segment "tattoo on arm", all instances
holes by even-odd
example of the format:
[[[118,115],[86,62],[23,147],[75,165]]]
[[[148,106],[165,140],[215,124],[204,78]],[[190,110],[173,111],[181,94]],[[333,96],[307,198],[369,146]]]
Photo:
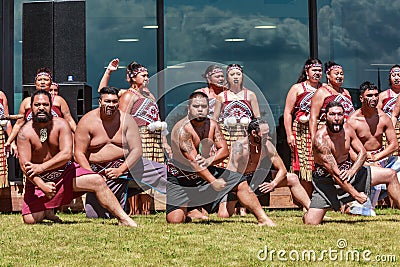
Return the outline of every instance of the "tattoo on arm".
[[[219,128],[220,127],[216,127],[214,136],[215,142],[220,143],[218,142],[222,142],[223,140],[222,134]]]
[[[183,152],[185,152],[189,154],[193,151],[193,143],[191,137],[192,137],[190,133],[186,132],[182,129],[181,133],[179,135],[180,148],[181,148]]]
[[[244,153],[243,152],[243,145],[239,142],[235,142],[232,146],[232,155],[230,159],[231,163],[235,166],[235,161],[236,157],[235,157],[237,153],[240,154]]]
[[[329,143],[321,138],[317,138],[320,140],[316,140],[314,143],[315,148],[316,152],[320,155],[321,159],[326,163],[325,166],[325,167],[329,167],[328,172],[332,173],[334,169],[335,165],[337,167],[336,159],[334,157],[332,153],[331,148],[329,145]]]

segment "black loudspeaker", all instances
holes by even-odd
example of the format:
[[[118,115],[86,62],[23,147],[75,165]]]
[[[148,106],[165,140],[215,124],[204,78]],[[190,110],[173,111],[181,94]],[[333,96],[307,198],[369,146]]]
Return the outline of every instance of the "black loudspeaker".
[[[51,69],[53,73],[53,77],[56,82],[60,83],[69,81],[68,76],[72,77],[72,80],[78,82],[86,82],[86,36],[85,13],[85,1],[64,1],[60,2],[33,2],[23,3],[23,53],[22,57],[23,65],[23,84],[33,84],[36,70],[41,67],[47,67]]]
[[[66,101],[69,107],[71,114],[76,122],[85,114],[92,109],[92,90],[91,86],[90,86],[85,83],[59,83],[59,95],[63,97]],[[36,89],[36,87],[32,85],[24,85],[23,90],[23,99],[32,95],[32,94]]]
[[[33,83],[36,74],[36,70],[41,67],[47,67],[53,71],[53,57],[54,53],[53,48],[53,5],[49,2],[39,2],[35,3],[23,3],[23,25],[22,34],[23,38],[22,49],[22,62],[23,84]]]

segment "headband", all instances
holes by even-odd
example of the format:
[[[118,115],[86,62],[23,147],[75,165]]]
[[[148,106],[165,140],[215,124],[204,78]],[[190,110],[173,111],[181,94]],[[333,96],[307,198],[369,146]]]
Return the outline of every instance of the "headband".
[[[243,71],[243,69],[239,66],[236,65],[228,67],[226,72],[228,73],[232,70],[236,69],[241,71],[242,73]]]
[[[53,83],[50,85],[54,85],[58,88],[57,89],[59,88],[59,84],[55,82],[51,82]]]
[[[342,68],[342,66],[340,65],[334,65],[330,67],[329,67],[326,72],[327,75],[330,71],[331,71],[338,68]]]
[[[395,69],[394,67],[391,71],[390,69],[390,74],[396,73],[400,72],[400,70],[397,66]]]
[[[39,76],[43,76],[41,75],[48,76],[52,81],[52,77],[51,74],[50,74],[47,72],[39,72],[35,77],[35,82],[37,80]]]
[[[311,64],[305,65],[304,67],[306,70],[312,67],[321,67],[322,69],[322,64],[317,63],[313,63]]]
[[[206,78],[208,78],[212,76],[214,74],[219,72],[223,72],[223,71],[222,69],[218,67],[219,68],[215,68],[211,71],[206,74]]]
[[[140,68],[135,69],[131,72],[130,73],[130,77],[134,77],[138,74],[142,72],[147,72],[148,70],[148,69],[144,67],[140,67]]]

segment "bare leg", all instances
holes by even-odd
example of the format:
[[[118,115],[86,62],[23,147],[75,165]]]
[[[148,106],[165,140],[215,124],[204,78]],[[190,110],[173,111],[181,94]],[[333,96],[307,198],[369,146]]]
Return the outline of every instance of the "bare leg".
[[[187,208],[185,207],[181,207],[169,213],[168,213],[166,217],[166,219],[168,223],[177,224],[188,222],[188,221],[190,217],[187,216]]]
[[[235,208],[237,201],[224,201],[219,204],[218,215],[218,217],[223,218],[227,218],[231,217],[234,213],[235,212]]]
[[[302,186],[305,190],[307,194],[309,197],[310,199],[312,194],[313,188],[313,186],[311,181],[301,180],[300,181],[300,182]]]
[[[37,223],[42,222],[45,217],[45,211],[40,211],[42,212],[38,212],[30,214],[23,215],[23,220],[25,224],[33,224]]]
[[[104,180],[100,175],[96,174],[89,174],[78,177],[74,179],[73,188],[74,191],[87,191],[94,192],[100,204],[114,215],[119,221],[119,225],[126,226],[136,227],[137,225],[125,212],[120,205],[120,204],[110,189],[109,189]]]
[[[400,207],[400,184],[397,178],[397,175],[395,171],[391,169],[372,166],[371,167],[371,186],[373,186],[379,184],[386,184],[387,186],[388,193],[394,204],[398,207]]]
[[[246,181],[242,181],[237,187],[237,196],[240,202],[244,207],[248,209],[254,214],[257,219],[260,226],[276,226],[276,224],[266,215],[264,210],[262,208],[258,199],[254,193],[250,189]]]
[[[61,223],[62,221],[59,217],[55,215],[54,209],[50,209],[45,211],[45,219],[47,219],[57,223]]]
[[[138,195],[140,197],[141,207],[141,214],[144,215],[150,215],[151,211],[151,204],[153,200],[151,196],[149,194],[145,193]]]
[[[301,184],[296,174],[289,173],[288,172],[286,180],[285,178],[281,183],[279,183],[277,187],[283,187],[287,186],[289,187],[294,198],[298,201],[299,201],[302,206],[307,210],[309,209],[310,201],[310,199],[306,191]]]
[[[321,224],[325,215],[327,211],[327,209],[310,208],[304,215],[303,218],[303,222],[306,224],[312,225],[316,225]]]

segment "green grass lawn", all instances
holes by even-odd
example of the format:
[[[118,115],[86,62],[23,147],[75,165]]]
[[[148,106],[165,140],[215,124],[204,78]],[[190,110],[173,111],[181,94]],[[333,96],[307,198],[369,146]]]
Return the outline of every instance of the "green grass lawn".
[[[360,217],[328,212],[326,222],[319,226],[307,226],[302,224],[302,212],[298,210],[274,210],[266,213],[279,225],[275,228],[259,227],[251,214],[244,217],[235,216],[229,219],[219,219],[214,215],[210,215],[210,221],[204,222],[197,221],[182,225],[170,225],[165,222],[165,212],[147,216],[135,216],[135,221],[139,224],[138,228],[117,227],[117,220],[86,219],[84,214],[58,214],[63,220],[63,224],[45,223],[34,225],[24,225],[20,214],[0,214],[0,266],[280,266],[391,266],[396,266],[400,259],[399,223],[400,219],[400,211],[389,209],[377,210],[378,217]],[[390,262],[376,262],[377,256]],[[315,252],[315,262],[312,256]]]

